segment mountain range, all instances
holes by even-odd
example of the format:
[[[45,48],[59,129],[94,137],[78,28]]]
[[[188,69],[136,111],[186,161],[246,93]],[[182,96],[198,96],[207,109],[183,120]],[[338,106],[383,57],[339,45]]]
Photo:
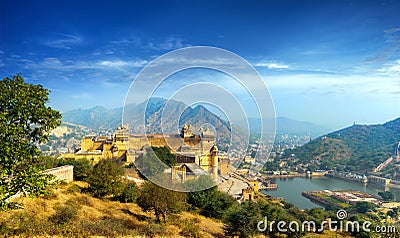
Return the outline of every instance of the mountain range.
[[[146,132],[149,133],[180,134],[180,129],[185,124],[192,125],[194,130],[198,130],[202,127],[207,127],[216,131],[217,141],[229,141],[231,135],[230,124],[209,111],[208,109],[201,105],[194,107],[187,107],[184,103],[176,101],[170,101],[160,98],[151,98],[147,105],[143,103],[136,105],[134,104],[128,105],[124,108],[107,109],[99,106],[89,109],[79,109],[63,113],[63,121],[81,125],[88,127],[94,130],[102,130],[113,131],[122,123],[122,113],[124,109],[124,123],[129,125],[132,133],[143,133],[143,117],[145,120]],[[182,112],[179,121],[175,120],[178,112]],[[168,111],[164,109],[168,101]],[[237,132],[234,136],[235,137],[239,136]],[[145,117],[143,114],[145,111]]]
[[[167,101],[161,98],[151,98],[146,109],[146,127],[149,133],[161,133],[161,117],[163,117],[164,128],[168,131],[178,131],[184,123],[193,125],[194,128],[198,128],[205,123],[209,123],[215,126],[215,130],[227,136],[230,127],[229,123],[215,115],[202,105],[194,107],[187,107],[184,103],[176,101],[169,101],[169,110],[163,110]],[[123,108],[109,109],[99,106],[88,109],[77,109],[63,113],[63,121],[72,123],[88,127],[94,130],[115,130],[121,123],[122,114]],[[284,117],[276,117],[276,124],[277,125],[276,132],[280,135],[286,133],[296,135],[310,135],[314,137],[327,133],[330,129],[309,122],[299,121]],[[141,128],[134,126],[139,124],[143,116],[140,112],[143,112],[146,105],[143,103],[136,105],[126,105],[124,115],[129,115],[129,118],[123,121],[129,124],[133,133],[139,132]],[[260,119],[252,118],[248,118],[249,127],[251,132],[255,132],[260,131],[261,125]],[[180,118],[179,125],[171,118],[175,118],[175,113],[184,110]]]

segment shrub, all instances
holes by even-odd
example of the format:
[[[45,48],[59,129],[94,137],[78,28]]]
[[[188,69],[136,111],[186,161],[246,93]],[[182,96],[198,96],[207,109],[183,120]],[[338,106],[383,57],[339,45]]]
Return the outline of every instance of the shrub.
[[[80,204],[79,204],[71,200],[70,200],[64,205],[59,205],[55,208],[56,212],[56,213],[49,218],[50,221],[55,224],[60,225],[64,225],[68,223],[72,220],[76,218],[79,212],[80,208]]]
[[[9,228],[6,222],[4,221],[3,220],[0,224],[0,235],[4,235],[8,233],[9,229]]]
[[[124,203],[129,203],[136,202],[136,200],[139,194],[139,190],[138,186],[134,183],[128,183],[125,187],[123,191],[120,196],[117,197],[117,200]]]
[[[188,202],[193,206],[200,209],[200,214],[209,217],[220,219],[222,218],[224,213],[232,206],[237,203],[233,197],[226,193],[219,191],[214,187],[209,189],[201,191],[193,192],[188,193]]]
[[[167,230],[166,225],[161,223],[162,224],[156,223],[150,223],[146,231],[146,235],[153,237],[159,235],[163,235],[165,234]]]
[[[181,228],[181,232],[179,234],[185,237],[191,237],[196,238],[200,237],[200,229],[198,225],[199,224],[196,224],[194,220],[188,219],[183,219],[180,224],[177,225]]]
[[[53,191],[49,191],[48,193],[41,197],[47,200],[50,200],[57,199],[57,193],[56,195]]]
[[[77,193],[81,193],[81,188],[77,185],[75,184],[73,185],[69,187],[68,186],[67,192],[73,194]]]

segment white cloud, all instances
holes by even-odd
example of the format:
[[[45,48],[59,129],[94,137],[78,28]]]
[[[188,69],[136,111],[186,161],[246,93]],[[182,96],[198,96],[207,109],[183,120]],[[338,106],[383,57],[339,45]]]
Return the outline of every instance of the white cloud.
[[[398,28],[391,28],[384,30],[385,36],[389,41],[396,41],[400,36],[400,28],[396,27]]]
[[[110,41],[110,44],[117,45],[132,45],[141,46],[142,42],[140,38],[136,36],[131,36],[133,37],[119,39],[117,40]]]
[[[382,68],[377,70],[380,73],[385,75],[394,76],[400,76],[400,59],[394,62],[389,64],[385,64]]]
[[[57,39],[51,40],[44,43],[47,46],[55,48],[64,49],[68,50],[72,48],[73,45],[75,45],[79,44],[83,42],[83,38],[81,36],[75,35],[62,34],[58,34],[59,36]]]
[[[96,65],[102,66],[114,68],[131,67],[142,67],[144,66],[149,62],[145,60],[130,61],[116,60],[112,61],[108,60],[103,60],[105,61],[101,61]]]
[[[63,61],[58,58],[49,57],[51,58],[45,58],[41,61],[31,62],[26,63],[25,67],[29,69],[52,69],[62,71],[69,71],[89,69],[105,69],[103,70],[110,69],[126,69],[126,70],[134,68],[138,68],[143,66],[147,64],[146,60],[139,59],[135,60],[123,60],[119,59],[115,60],[90,61],[75,61],[65,60]]]
[[[374,75],[341,75],[319,74],[293,74],[291,75],[274,76],[268,75],[263,76],[268,87],[274,90],[291,94],[292,93],[306,93],[316,95],[325,95],[332,94],[343,95],[341,94],[372,96],[383,97],[390,96],[390,94],[394,95],[395,92],[400,91],[400,83],[389,76],[376,74]]]
[[[83,81],[90,84],[95,83],[97,87],[100,85],[106,88],[110,88],[118,86],[122,82],[130,82],[134,76],[143,65],[147,64],[147,61],[142,59],[126,60],[119,59],[113,60],[100,60],[86,61],[80,60],[76,61],[70,60],[62,60],[54,57],[52,58],[45,58],[39,61],[27,61],[23,64],[27,70],[32,71],[32,80],[39,80],[45,78],[49,78],[68,81],[69,79],[74,80],[78,78]],[[88,98],[88,95],[75,95],[74,98]]]
[[[182,48],[191,46],[190,44],[184,43],[184,40],[178,37],[169,37],[165,39],[160,41],[156,41],[150,42],[146,45],[143,46],[143,48],[148,48],[156,50],[170,50]]]
[[[259,67],[265,67],[269,69],[288,69],[289,67],[289,65],[277,63],[275,62],[260,62],[255,64],[254,65],[254,66]]]

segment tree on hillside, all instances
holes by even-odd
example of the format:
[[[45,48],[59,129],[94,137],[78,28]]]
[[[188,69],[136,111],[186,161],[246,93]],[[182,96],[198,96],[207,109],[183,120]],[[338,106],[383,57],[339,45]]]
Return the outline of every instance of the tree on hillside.
[[[227,193],[218,190],[217,187],[212,187],[212,188],[205,190],[193,192],[188,193],[188,203],[197,208],[199,208],[199,213],[202,215],[219,219],[223,218],[224,213],[231,207],[237,203],[234,197],[233,197]]]
[[[224,221],[226,222],[225,231],[226,235],[230,236],[249,237],[254,236],[259,233],[257,226],[258,222],[263,220],[260,208],[258,204],[253,202],[245,202],[237,206],[232,206],[226,213]]]
[[[388,191],[383,191],[385,192],[378,192],[378,195],[385,201],[390,201],[394,199],[394,196],[392,192]]]
[[[160,218],[162,216],[164,223],[167,215],[173,213],[178,213],[182,211],[187,208],[186,199],[186,195],[185,193],[173,191],[156,185],[148,180],[141,188],[139,197],[137,199],[137,204],[141,207],[143,211],[154,211],[156,218],[157,222],[160,222]]]
[[[124,172],[122,166],[118,164],[117,160],[109,159],[102,159],[95,165],[92,172],[87,179],[87,181],[89,184],[89,191],[91,191],[95,197],[101,198],[110,195],[117,196],[121,194],[124,188],[124,177],[123,179]]]
[[[119,201],[125,203],[129,203],[136,202],[136,200],[139,194],[139,188],[137,184],[133,182],[130,183],[126,184],[121,194],[117,197],[115,198]]]
[[[61,114],[57,111],[45,105],[49,100],[49,90],[40,85],[29,84],[25,82],[21,75],[17,74],[11,78],[6,77],[0,81],[0,177],[0,207],[5,207],[8,203],[8,199],[19,192],[26,194],[40,195],[45,191],[50,180],[51,176],[42,173],[43,167],[40,163],[41,155],[38,145],[47,141],[49,136],[50,131],[60,125],[61,121]]]
[[[355,211],[359,213],[364,214],[370,211],[375,211],[377,206],[377,205],[374,204],[369,202],[363,201],[362,202],[358,202],[354,205],[350,207],[355,210]]]

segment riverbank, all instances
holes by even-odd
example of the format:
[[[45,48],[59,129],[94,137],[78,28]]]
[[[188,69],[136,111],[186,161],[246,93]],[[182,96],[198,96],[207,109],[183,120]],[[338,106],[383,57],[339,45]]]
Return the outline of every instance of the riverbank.
[[[283,198],[287,201],[295,205],[300,208],[305,209],[310,209],[316,207],[321,207],[321,205],[317,204],[302,196],[302,192],[306,191],[325,190],[354,190],[361,191],[378,197],[378,192],[387,191],[391,191],[394,195],[394,201],[400,201],[400,188],[395,188],[379,186],[372,184],[365,184],[357,182],[346,180],[329,177],[316,177],[312,178],[298,177],[296,178],[277,178],[273,180],[278,186],[278,190],[274,191],[263,191],[264,194],[270,195],[276,198]]]
[[[269,179],[284,178],[299,178],[316,177],[324,177],[326,173],[327,172],[313,172],[311,173],[297,173],[279,174],[270,174],[262,173],[261,177]]]
[[[389,187],[399,189],[400,189],[400,184],[388,183],[382,183],[370,182],[366,177],[358,175],[350,176],[343,175],[338,173],[320,172],[313,172],[311,173],[299,173],[277,174],[273,174],[261,173],[261,177],[267,179],[277,179],[298,178],[310,178],[315,177],[313,178],[322,177],[330,177],[346,181],[350,181],[355,182],[362,184],[369,184],[375,186],[384,187],[382,188]]]
[[[345,208],[358,203],[359,202],[369,202],[374,204],[378,206],[382,206],[383,202],[380,198],[364,192],[352,190],[319,190],[313,191],[302,192],[302,196],[307,198],[314,202],[321,204],[325,207],[331,207],[331,206],[339,208]]]

